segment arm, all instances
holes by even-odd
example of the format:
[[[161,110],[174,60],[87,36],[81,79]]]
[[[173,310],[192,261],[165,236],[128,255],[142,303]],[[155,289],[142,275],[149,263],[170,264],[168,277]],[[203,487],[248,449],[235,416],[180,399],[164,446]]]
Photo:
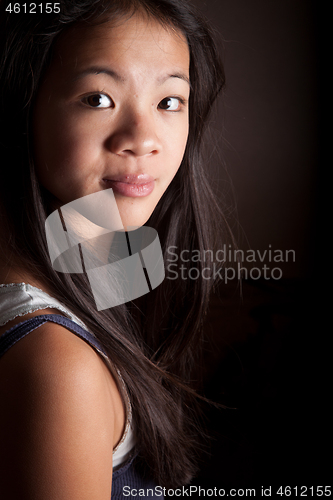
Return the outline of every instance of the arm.
[[[115,383],[100,357],[91,347],[61,326],[47,323],[20,341],[5,354],[0,363],[0,486],[2,498],[6,500],[24,499],[29,500],[111,500],[112,463],[112,450],[119,432],[119,394]]]

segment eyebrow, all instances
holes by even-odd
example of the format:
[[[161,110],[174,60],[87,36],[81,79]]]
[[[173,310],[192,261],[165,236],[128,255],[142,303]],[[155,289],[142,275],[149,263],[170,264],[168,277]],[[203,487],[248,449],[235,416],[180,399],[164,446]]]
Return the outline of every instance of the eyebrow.
[[[124,83],[126,79],[115,71],[110,68],[102,67],[92,66],[76,74],[72,81],[76,81],[81,79],[87,76],[92,74],[96,75],[101,74],[106,74],[112,78],[116,81]],[[167,74],[157,78],[157,84],[161,85],[166,82],[169,78],[177,78],[182,80],[186,82],[191,87],[190,81],[188,77],[185,73],[181,72],[175,72],[177,73]]]

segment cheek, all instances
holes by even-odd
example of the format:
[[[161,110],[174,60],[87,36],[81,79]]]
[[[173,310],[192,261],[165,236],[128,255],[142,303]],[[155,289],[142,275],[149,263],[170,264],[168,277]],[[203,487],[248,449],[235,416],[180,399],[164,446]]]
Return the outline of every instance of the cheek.
[[[76,176],[97,160],[96,138],[96,130],[86,124],[74,119],[72,114],[68,113],[51,112],[43,114],[37,112],[36,115],[34,131],[34,151],[38,174],[42,183],[57,182],[58,178],[62,182]],[[58,177],[52,180],[52,176]]]
[[[188,136],[189,127],[188,126],[188,121],[185,117],[184,120],[172,129],[166,141],[166,147],[167,147],[170,160],[170,174],[175,175],[179,168],[183,158],[185,152]]]

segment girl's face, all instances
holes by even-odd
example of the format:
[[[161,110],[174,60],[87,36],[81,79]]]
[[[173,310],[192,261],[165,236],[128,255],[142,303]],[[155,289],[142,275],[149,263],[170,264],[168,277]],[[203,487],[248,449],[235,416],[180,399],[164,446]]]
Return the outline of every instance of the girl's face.
[[[108,23],[93,27],[75,27],[60,39],[56,46],[54,58],[40,88],[34,112],[34,150],[37,172],[40,182],[54,197],[57,203],[61,205],[103,189],[113,189],[124,226],[141,226],[146,222],[178,170],[185,150],[188,134],[189,66],[189,49],[185,39],[181,33],[163,27],[156,21],[135,14],[129,20],[112,25]]]

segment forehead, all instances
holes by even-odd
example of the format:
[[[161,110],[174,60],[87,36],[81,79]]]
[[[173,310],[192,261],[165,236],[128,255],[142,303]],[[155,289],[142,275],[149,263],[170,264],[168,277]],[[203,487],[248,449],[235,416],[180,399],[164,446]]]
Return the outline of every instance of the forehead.
[[[188,76],[190,59],[188,45],[184,35],[179,31],[169,26],[163,26],[156,20],[142,15],[136,14],[125,20],[111,21],[95,26],[89,26],[79,25],[72,28],[60,38],[55,49],[54,63],[63,70],[78,74],[89,66],[101,66],[111,64],[115,71],[119,69],[121,74],[125,76],[136,70],[139,74],[143,70],[146,75],[156,73],[170,69],[185,72]]]

